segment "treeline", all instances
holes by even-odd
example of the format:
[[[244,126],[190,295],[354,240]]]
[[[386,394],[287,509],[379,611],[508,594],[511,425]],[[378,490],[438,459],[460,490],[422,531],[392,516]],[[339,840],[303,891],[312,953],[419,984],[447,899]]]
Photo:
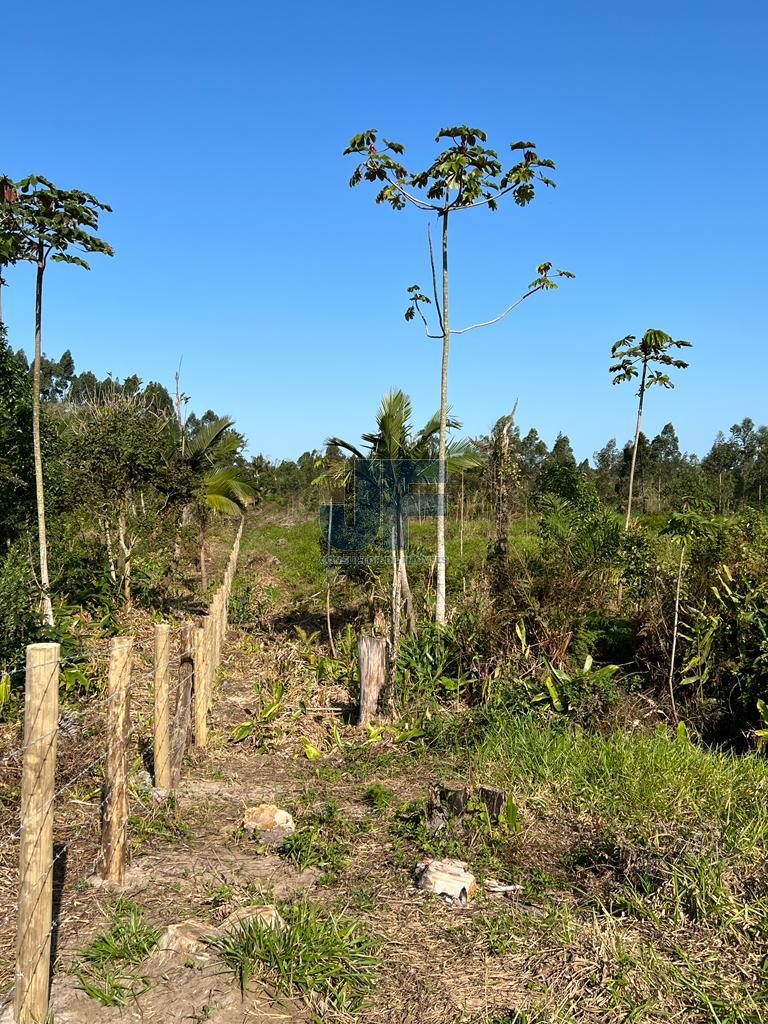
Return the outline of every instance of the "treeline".
[[[641,432],[639,436],[634,487],[635,510],[647,514],[674,512],[693,501],[705,502],[722,515],[750,505],[761,505],[768,497],[768,426],[758,426],[748,416],[725,432],[719,431],[704,458],[681,450],[674,424],[668,423],[652,438]],[[593,483],[601,500],[618,509],[626,509],[632,453],[632,441],[620,447],[614,437],[595,453],[592,460],[577,461],[567,434],[560,433],[550,449],[534,427],[524,434],[512,423],[507,431],[508,504],[512,515],[525,516],[538,494],[561,489],[555,484],[558,476],[565,478],[575,469],[584,480]],[[271,461],[260,454],[250,460],[248,468],[260,498],[308,508],[316,507],[320,498],[313,481],[343,455],[332,445],[302,453],[296,460]],[[489,433],[473,440],[479,450],[488,456],[479,468],[449,475],[448,494],[454,508],[463,501],[466,518],[493,518],[496,501],[494,453],[495,439],[508,418],[503,416]]]
[[[189,602],[205,583],[205,548],[200,539],[215,512],[238,514],[252,498],[251,478],[241,454],[245,442],[229,418],[209,410],[199,416],[187,411],[189,400],[185,395],[172,396],[160,382],[143,383],[139,376],[99,378],[89,371],[78,373],[69,350],[58,359],[41,358],[41,446],[47,510],[50,572],[55,626],[47,626],[40,615],[40,587],[36,569],[37,532],[32,441],[32,373],[24,352],[12,352],[0,323],[0,582],[0,668],[17,662],[26,643],[51,636],[75,648],[81,635],[95,629],[111,631],[118,615],[135,603],[155,607]]]

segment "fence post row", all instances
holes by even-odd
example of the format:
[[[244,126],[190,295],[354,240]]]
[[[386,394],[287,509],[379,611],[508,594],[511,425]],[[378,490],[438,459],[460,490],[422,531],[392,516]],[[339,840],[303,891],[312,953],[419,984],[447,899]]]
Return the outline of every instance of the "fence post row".
[[[217,671],[220,665],[228,623],[228,612],[232,583],[237,564],[243,528],[242,520],[224,573],[223,582],[213,595],[208,612],[202,619],[202,625],[195,631],[194,648],[194,741],[196,747],[206,747],[208,734],[207,717],[210,706]]]
[[[27,646],[20,823],[18,920],[14,996],[15,1024],[39,1024],[48,1018],[54,877],[53,826],[60,663],[60,644],[42,643]],[[207,714],[226,635],[229,601],[243,530],[242,520],[222,580],[200,629],[187,622],[181,628],[178,698],[174,715],[170,705],[169,682],[170,626],[157,623],[154,641],[154,747],[155,785],[163,790],[177,786],[191,725],[197,747],[207,744]],[[104,879],[120,884],[124,879],[127,846],[129,741],[131,734],[129,696],[132,666],[133,638],[117,637],[111,641],[108,678],[104,786],[102,799],[101,870]]]
[[[53,894],[53,810],[55,777],[60,645],[55,643],[40,643],[27,647],[24,717],[24,755],[22,772],[18,915],[14,1012],[17,1024],[31,1024],[47,1019]]]
[[[192,701],[193,697],[195,628],[193,624],[188,622],[182,625],[180,633],[180,652],[178,698],[172,737],[172,772],[171,787],[175,788],[179,783],[182,761],[187,748],[192,720]]]
[[[104,879],[121,884],[124,878],[128,812],[128,741],[130,733],[129,691],[132,663],[132,638],[116,637],[111,642],[108,681],[107,724],[107,749],[105,766],[104,811],[102,838],[102,871]]]
[[[155,627],[154,670],[154,762],[155,787],[164,790],[170,790],[172,777],[169,697],[169,649],[170,625],[158,622]]]

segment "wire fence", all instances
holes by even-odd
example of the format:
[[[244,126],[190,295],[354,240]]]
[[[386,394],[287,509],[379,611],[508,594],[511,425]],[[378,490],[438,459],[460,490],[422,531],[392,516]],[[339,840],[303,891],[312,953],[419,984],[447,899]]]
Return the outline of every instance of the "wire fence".
[[[179,784],[183,757],[190,744],[205,748],[213,684],[219,667],[228,621],[228,606],[242,535],[241,523],[220,584],[199,624],[156,624],[153,638],[139,645],[130,637],[113,637],[109,653],[106,696],[90,702],[74,723],[58,710],[61,670],[74,662],[62,657],[58,643],[36,644],[27,648],[22,742],[0,755],[0,767],[6,776],[0,807],[0,1010],[12,1000],[15,1024],[32,1024],[47,1019],[51,972],[60,935],[68,922],[63,900],[63,890],[95,873],[114,885],[122,885],[127,857],[129,802],[129,766],[138,746],[151,775],[156,799],[168,797]],[[54,813],[65,802],[76,805],[84,819],[73,828],[54,823]],[[19,776],[18,800],[9,818],[7,800],[9,774]],[[82,843],[84,864],[73,877],[70,852]],[[148,654],[151,645],[151,667],[143,671],[134,655]],[[82,764],[83,745],[89,751]]]

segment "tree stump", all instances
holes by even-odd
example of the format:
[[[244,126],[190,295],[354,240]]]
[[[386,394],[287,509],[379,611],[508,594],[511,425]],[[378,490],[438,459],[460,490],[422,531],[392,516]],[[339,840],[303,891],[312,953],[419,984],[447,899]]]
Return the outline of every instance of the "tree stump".
[[[388,675],[388,641],[384,638],[368,636],[361,636],[358,641],[358,648],[360,683],[360,702],[359,725],[363,728],[377,713],[380,695],[386,684]]]
[[[439,809],[451,816],[459,816],[466,811],[472,791],[468,785],[457,782],[438,783],[433,789],[430,799],[430,805],[433,812]]]
[[[494,787],[481,785],[478,789],[479,796],[487,808],[490,817],[497,820],[501,819],[506,809],[508,798],[507,794],[503,791]]]

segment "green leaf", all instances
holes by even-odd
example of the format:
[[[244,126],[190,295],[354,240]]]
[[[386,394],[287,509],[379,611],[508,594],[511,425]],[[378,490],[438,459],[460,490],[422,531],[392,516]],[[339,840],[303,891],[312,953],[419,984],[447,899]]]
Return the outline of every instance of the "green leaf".
[[[306,738],[302,736],[301,740],[304,750],[305,755],[311,762],[322,758],[323,756],[322,751],[314,745]]]
[[[510,832],[517,833],[521,831],[522,825],[520,818],[519,810],[516,804],[511,797],[508,797],[504,811],[504,820],[507,828]]]
[[[232,731],[232,740],[237,743],[241,742],[252,734],[254,730],[254,720],[248,720],[235,727]]]

